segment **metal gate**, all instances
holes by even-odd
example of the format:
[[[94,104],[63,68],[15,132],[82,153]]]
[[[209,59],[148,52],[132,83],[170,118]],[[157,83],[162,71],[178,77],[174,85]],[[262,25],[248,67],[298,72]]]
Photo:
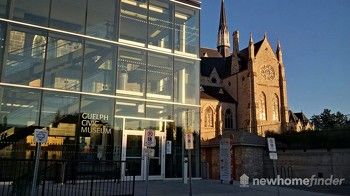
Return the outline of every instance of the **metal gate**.
[[[134,195],[135,183],[135,177],[132,173],[127,176],[121,176],[122,168],[132,168],[131,164],[125,167],[121,165],[127,163],[120,161],[82,160],[42,160],[40,162],[36,194],[44,196],[51,195],[126,195]],[[35,159],[0,159],[0,195],[16,195],[21,196],[30,195],[33,177],[34,165]]]

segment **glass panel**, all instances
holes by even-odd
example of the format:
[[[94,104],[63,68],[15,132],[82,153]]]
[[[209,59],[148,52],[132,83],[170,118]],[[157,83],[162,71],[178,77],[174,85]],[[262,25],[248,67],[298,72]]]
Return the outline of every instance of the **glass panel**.
[[[146,117],[148,118],[165,119],[172,119],[173,105],[167,104],[161,104],[157,103],[147,102],[146,105]]]
[[[199,62],[191,60],[188,60],[176,58],[175,60],[174,69],[174,91],[175,101],[180,103],[193,104],[199,104]]]
[[[53,92],[45,92],[44,90],[42,104],[40,126],[44,126],[49,130],[48,149],[47,149],[49,157],[54,157],[57,159],[71,159],[75,158],[76,154],[76,145],[75,138],[77,129],[79,126],[78,119],[79,121],[79,96],[73,94]]]
[[[114,149],[113,160],[121,160],[122,147],[123,127],[123,119],[121,118],[116,118],[115,116],[114,121],[114,122],[113,141],[113,145]]]
[[[53,92],[46,92],[46,90],[43,94],[43,99],[41,115],[41,121],[39,125],[49,127],[56,127],[60,126],[60,123],[78,124],[79,112],[79,96],[73,94]]]
[[[149,173],[149,175],[161,175],[161,162],[162,164],[161,155],[161,140],[159,136],[157,136],[155,137],[156,141],[156,146],[153,148],[155,151],[154,157],[150,158]]]
[[[117,32],[116,29],[116,12],[116,4],[117,4],[115,0],[89,0],[88,2],[87,19],[86,26],[86,34],[91,36],[108,39],[115,40],[116,38],[115,32]]]
[[[192,132],[194,136],[194,148],[192,151],[192,173],[193,177],[199,177],[200,175],[199,171],[200,167],[199,168],[200,162],[200,144],[199,123],[199,109],[197,108],[189,107],[175,106],[174,111],[175,116],[173,117],[175,118],[176,132],[178,134],[182,134],[185,132]],[[168,134],[167,136],[167,141],[168,139]]]
[[[141,158],[126,158],[126,170],[125,172],[126,176],[141,176],[142,165],[142,161]]]
[[[7,0],[0,0],[0,17],[8,18],[5,16],[7,16],[6,12]]]
[[[141,162],[142,156],[142,148],[143,150],[142,141],[142,135],[127,135],[126,153],[126,157],[127,173],[126,175],[130,175],[135,174],[136,176],[140,176],[141,175],[141,171],[142,165],[141,166],[142,160]]]
[[[51,10],[50,27],[68,31],[78,33],[84,33],[84,29],[86,5],[86,0],[52,0]]]
[[[172,46],[172,28],[173,30],[172,21],[172,8],[168,1],[153,0],[149,0],[149,24],[148,28],[149,38],[148,36],[149,43],[149,47],[153,46],[158,47],[163,49],[167,49],[167,51],[171,52]]]
[[[140,135],[127,135],[127,142],[126,153],[126,157],[142,157],[142,136]]]
[[[166,139],[167,147],[169,147],[170,145],[171,150],[167,150],[168,152],[165,156],[165,162],[166,166],[165,175],[166,178],[177,178],[182,177],[183,173],[182,171],[183,159],[183,151],[184,151],[182,147],[183,143],[183,135],[181,126],[175,126],[175,122],[168,122],[166,128],[167,128],[166,133]]]
[[[93,42],[87,42],[85,46],[84,64],[83,79],[83,91],[88,92],[108,94],[115,94],[114,85],[115,87],[116,55],[116,48],[112,46],[101,43]]]
[[[5,24],[0,22],[0,66],[3,67],[3,54],[5,47],[5,38],[6,26]]]
[[[175,10],[175,50],[181,52],[196,54],[198,53],[199,45],[199,11],[195,9],[193,9],[179,5],[176,5]]]
[[[124,42],[130,43],[141,46],[145,46],[147,35],[147,1],[131,0],[121,0],[120,23],[120,36],[119,41]]]
[[[71,38],[60,37],[51,35],[53,36],[49,38],[47,61],[45,73],[45,87],[49,87],[59,89],[71,90],[76,91],[80,91],[81,69],[82,63],[83,47],[80,40],[75,40]]]
[[[126,96],[124,95],[130,96],[134,96],[144,98],[145,87],[146,75],[146,59],[145,52],[138,50],[127,48],[119,48],[118,66],[117,71],[118,82],[117,95]]]
[[[18,0],[14,1],[14,8],[13,19],[16,20],[29,23],[43,26],[47,26],[48,24],[49,11],[50,1],[46,0]]]
[[[12,27],[9,37],[9,45],[7,53],[5,56],[7,57],[3,70],[2,81],[16,84],[20,84],[37,87],[41,86],[41,83],[43,71],[45,57],[46,45],[47,40],[45,35],[41,32],[29,29],[25,29],[17,27]]]
[[[88,147],[90,148],[89,154],[93,153],[94,159],[103,160],[109,160],[113,159],[112,131],[113,113],[113,99],[93,96],[87,96],[83,95],[81,100],[80,133],[80,143],[81,151]]]
[[[147,78],[147,98],[168,101],[172,101],[173,99],[173,67],[172,58],[167,56],[162,55],[153,53],[149,53],[148,57]]]
[[[118,116],[122,116],[139,117],[144,117],[145,113],[145,102],[141,101],[126,100],[122,99],[118,99],[116,102],[116,109],[115,109],[117,117]]]
[[[34,129],[39,125],[39,115],[40,95],[40,91],[34,90],[25,89],[8,87],[0,87],[0,99],[1,103],[0,112],[0,157],[13,156],[17,158],[26,158],[26,144],[32,143],[27,140],[29,136],[33,135]]]

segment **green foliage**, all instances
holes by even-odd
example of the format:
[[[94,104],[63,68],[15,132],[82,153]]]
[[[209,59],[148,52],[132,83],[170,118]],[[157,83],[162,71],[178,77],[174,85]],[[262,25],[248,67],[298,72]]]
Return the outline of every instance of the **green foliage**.
[[[314,124],[316,128],[317,129],[321,130],[330,129],[337,129],[346,128],[348,120],[346,115],[342,114],[341,112],[331,113],[331,110],[327,109],[324,109],[324,110],[321,114],[317,115],[313,115],[311,118],[311,120]]]
[[[277,144],[280,149],[312,149],[321,148],[325,149],[340,148],[350,148],[350,128],[348,129],[335,129],[315,131],[292,132],[288,132],[280,134],[270,132],[266,134],[266,137],[275,137]]]

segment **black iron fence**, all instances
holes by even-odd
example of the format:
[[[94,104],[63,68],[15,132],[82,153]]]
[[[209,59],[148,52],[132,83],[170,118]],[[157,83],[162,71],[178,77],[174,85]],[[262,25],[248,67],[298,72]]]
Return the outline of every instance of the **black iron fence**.
[[[49,160],[41,159],[40,162],[36,191],[37,195],[47,196],[48,195],[122,195],[134,195],[135,181],[135,176],[127,173],[122,174],[122,170],[133,168],[132,165],[125,165],[128,163],[121,161],[81,160]],[[31,194],[34,167],[35,159],[6,159],[0,158],[0,195],[4,196],[9,195],[23,196]]]

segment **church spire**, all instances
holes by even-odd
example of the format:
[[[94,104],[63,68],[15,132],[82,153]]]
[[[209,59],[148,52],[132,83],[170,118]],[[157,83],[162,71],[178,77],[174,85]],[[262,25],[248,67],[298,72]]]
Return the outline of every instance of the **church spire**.
[[[277,44],[276,55],[278,60],[282,65],[283,61],[283,58],[281,46],[280,41],[279,40]]]
[[[225,9],[224,4],[224,0],[222,0],[221,3],[220,18],[218,34],[217,47],[219,53],[224,57],[226,57],[230,55],[230,49],[229,51],[230,45],[229,36],[230,36],[227,25]]]

